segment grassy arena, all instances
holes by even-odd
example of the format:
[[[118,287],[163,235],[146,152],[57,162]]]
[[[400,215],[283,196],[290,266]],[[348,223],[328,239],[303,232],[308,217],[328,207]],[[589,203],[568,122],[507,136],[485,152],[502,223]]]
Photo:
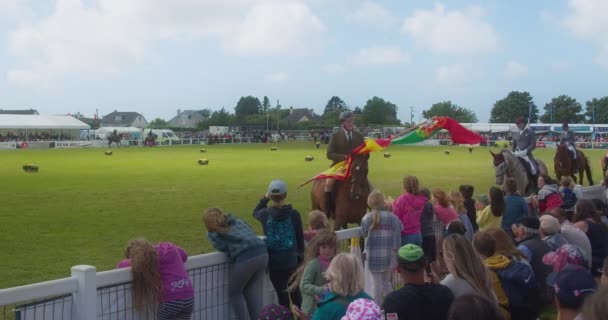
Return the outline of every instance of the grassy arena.
[[[200,217],[204,207],[219,206],[253,223],[250,212],[272,178],[284,178],[290,187],[288,200],[304,214],[310,209],[309,187],[295,188],[306,179],[327,168],[329,161],[325,159],[325,144],[319,151],[310,143],[282,143],[276,152],[269,151],[269,145],[206,145],[207,153],[199,153],[200,147],[181,147],[144,149],[138,148],[114,149],[114,155],[105,157],[103,149],[60,150],[16,150],[0,152],[1,199],[0,214],[0,288],[9,287],[68,276],[70,267],[79,264],[91,264],[102,270],[110,269],[122,258],[124,245],[131,237],[144,236],[153,241],[169,240],[185,248],[192,255],[212,250],[205,236]],[[485,191],[495,181],[487,148],[476,148],[471,156],[466,148],[452,147],[396,147],[389,148],[392,158],[383,158],[381,153],[374,154],[370,161],[370,177],[375,186],[389,195],[396,196],[401,192],[401,179],[406,174],[417,175],[425,186],[451,189],[463,183],[475,184],[477,191]],[[592,162],[595,181],[600,179],[599,159],[601,151],[586,151]],[[536,150],[535,155],[552,167],[553,150]],[[41,167],[38,174],[23,173],[21,165],[34,162]],[[198,166],[198,158],[209,158],[210,166]],[[305,162],[304,157],[310,154],[316,158],[313,162]],[[259,224],[251,223],[257,231],[261,230]],[[451,155],[445,155],[443,150],[451,150]]]

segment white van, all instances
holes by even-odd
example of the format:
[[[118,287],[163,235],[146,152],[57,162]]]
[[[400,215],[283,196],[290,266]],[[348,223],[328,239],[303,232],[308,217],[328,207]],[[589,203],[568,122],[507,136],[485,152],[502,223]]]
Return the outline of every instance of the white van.
[[[152,131],[152,134],[156,136],[156,143],[159,144],[179,144],[182,142],[181,141],[172,130],[166,129],[145,129],[143,135],[143,139],[145,140]]]

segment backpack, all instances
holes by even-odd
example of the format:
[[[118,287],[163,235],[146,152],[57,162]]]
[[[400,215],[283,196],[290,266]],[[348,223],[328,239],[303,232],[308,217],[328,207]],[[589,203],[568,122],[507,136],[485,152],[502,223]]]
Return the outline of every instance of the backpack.
[[[276,220],[269,213],[266,223],[266,242],[269,253],[275,253],[292,251],[295,247],[296,242],[295,229],[291,215],[285,220]]]
[[[506,268],[492,271],[496,272],[507,297],[509,300],[510,307],[517,307],[531,304],[530,303],[530,293],[537,288],[537,283],[531,267],[523,262],[513,260]]]

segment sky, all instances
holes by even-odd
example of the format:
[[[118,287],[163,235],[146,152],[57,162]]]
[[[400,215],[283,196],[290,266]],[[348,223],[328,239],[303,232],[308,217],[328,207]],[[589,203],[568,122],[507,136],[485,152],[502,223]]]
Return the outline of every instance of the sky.
[[[434,103],[447,100],[474,111],[480,121],[487,121],[493,104],[513,90],[529,91],[540,109],[552,98],[566,93],[582,103],[608,94],[608,0],[498,0],[472,1],[456,0],[437,2],[422,0],[368,1],[340,0],[0,0],[0,109],[36,109],[42,114],[56,115],[79,112],[91,118],[96,111],[102,116],[115,110],[141,112],[149,121],[157,117],[169,120],[179,110],[208,108],[215,111],[223,107],[232,112],[240,96],[269,97],[274,106],[279,99],[282,108],[312,108],[320,115],[331,96],[338,95],[351,107],[364,106],[368,99],[378,96],[398,105],[398,119],[409,123],[413,110],[415,122]]]

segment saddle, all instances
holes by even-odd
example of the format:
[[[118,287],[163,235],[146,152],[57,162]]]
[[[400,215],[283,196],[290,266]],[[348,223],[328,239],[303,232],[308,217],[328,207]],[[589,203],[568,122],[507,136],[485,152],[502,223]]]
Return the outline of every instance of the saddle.
[[[517,158],[520,162],[524,168],[527,174],[528,178],[536,184],[536,180],[538,179],[539,172],[536,173],[538,174],[533,175],[531,172],[531,168],[529,162],[524,159],[520,157],[517,157]]]

